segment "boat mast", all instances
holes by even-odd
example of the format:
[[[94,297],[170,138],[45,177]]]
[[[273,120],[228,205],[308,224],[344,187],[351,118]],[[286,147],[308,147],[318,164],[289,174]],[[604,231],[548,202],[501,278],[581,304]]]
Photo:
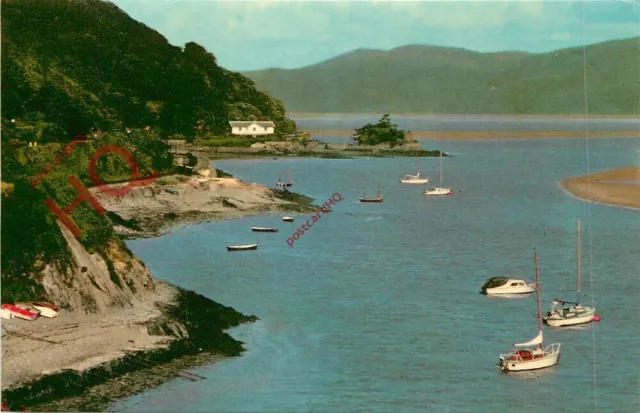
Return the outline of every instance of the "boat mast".
[[[443,170],[442,157],[442,151],[440,151],[440,187],[442,187],[442,174]]]
[[[542,332],[542,324],[541,311],[540,288],[539,273],[538,266],[538,262],[536,249],[534,247],[534,260],[535,266],[536,286],[537,306],[538,324],[540,335]],[[540,344],[541,348],[544,348],[544,339]]]
[[[577,276],[578,280],[577,289],[577,298],[576,303],[579,303],[580,299],[581,285],[581,223],[578,217],[577,228]]]
[[[287,183],[291,183],[290,174],[290,169],[288,169],[287,172]]]
[[[378,198],[381,198],[381,186],[379,183]]]

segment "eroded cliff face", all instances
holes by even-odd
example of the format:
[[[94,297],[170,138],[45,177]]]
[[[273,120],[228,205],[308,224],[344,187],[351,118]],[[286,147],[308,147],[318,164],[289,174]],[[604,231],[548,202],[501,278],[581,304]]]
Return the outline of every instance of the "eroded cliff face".
[[[41,282],[50,300],[60,306],[72,311],[83,311],[87,313],[104,313],[114,307],[133,307],[143,302],[155,301],[155,283],[149,271],[144,264],[113,240],[107,241],[107,251],[106,255],[110,262],[97,253],[90,254],[64,225],[58,223],[72,255],[70,267],[65,272],[52,265],[46,265]]]

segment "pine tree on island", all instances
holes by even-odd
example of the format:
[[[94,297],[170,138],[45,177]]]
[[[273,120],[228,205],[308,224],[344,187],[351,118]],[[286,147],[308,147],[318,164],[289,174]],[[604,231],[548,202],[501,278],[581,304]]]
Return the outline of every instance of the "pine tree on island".
[[[397,125],[391,123],[391,120],[389,114],[384,114],[378,123],[374,125],[370,123],[365,125],[361,128],[355,129],[355,136],[352,138],[360,145],[369,145],[388,144],[392,147],[399,145],[403,145],[405,141],[405,135],[403,131],[397,129]]]

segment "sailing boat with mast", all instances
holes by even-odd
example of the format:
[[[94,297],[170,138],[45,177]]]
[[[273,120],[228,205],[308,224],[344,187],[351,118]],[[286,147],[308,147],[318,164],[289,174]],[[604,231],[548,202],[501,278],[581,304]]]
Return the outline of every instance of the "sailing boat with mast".
[[[596,309],[591,307],[584,307],[580,305],[581,287],[581,229],[580,220],[578,217],[577,226],[577,297],[576,302],[570,302],[559,299],[554,300],[550,310],[545,318],[545,322],[550,326],[557,327],[588,323],[594,320],[600,320],[596,313]]]
[[[282,181],[282,174],[280,174],[278,181],[276,184],[276,186],[281,187],[291,187],[292,185],[291,179],[290,176],[290,172],[288,169],[287,174],[287,181],[286,183]]]
[[[424,195],[433,196],[445,196],[449,195],[450,196],[454,194],[451,188],[442,187],[443,168],[442,151],[440,151],[440,186],[428,189],[424,191]]]
[[[359,198],[359,201],[363,203],[379,203],[383,202],[383,199],[381,193],[381,185],[379,185],[378,192],[378,196],[373,198],[369,198],[363,197],[364,198]]]
[[[539,332],[537,336],[528,342],[515,344],[513,350],[509,353],[500,355],[499,362],[499,366],[503,372],[534,370],[550,367],[557,364],[559,361],[561,343],[555,343],[550,345],[545,348],[543,335],[542,324],[538,263],[536,250],[534,248],[534,255],[536,282],[537,310]]]
[[[419,157],[417,151],[416,154],[416,160],[417,174],[415,175],[406,174],[400,181],[400,183],[407,184],[424,184],[428,183],[429,179],[426,177],[421,177],[420,173],[419,162]]]

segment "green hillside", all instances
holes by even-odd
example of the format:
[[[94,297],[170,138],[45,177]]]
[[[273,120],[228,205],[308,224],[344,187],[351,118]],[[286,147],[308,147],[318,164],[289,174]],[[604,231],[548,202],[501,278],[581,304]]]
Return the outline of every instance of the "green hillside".
[[[47,299],[41,284],[45,264],[54,264],[61,274],[70,271],[71,255],[54,216],[44,203],[47,196],[62,206],[68,206],[79,194],[67,180],[73,175],[87,187],[95,185],[89,174],[89,160],[103,145],[116,145],[132,154],[142,178],[154,171],[161,175],[173,173],[172,155],[162,138],[173,137],[189,139],[227,132],[229,119],[266,119],[276,121],[278,133],[294,130],[295,124],[285,117],[285,109],[282,103],[255,89],[251,79],[219,67],[214,56],[195,43],[189,43],[183,48],[172,46],[159,34],[131,18],[111,3],[95,0],[2,0],[2,201],[1,226],[3,239],[1,257],[3,301]],[[107,263],[114,280],[118,279],[110,259],[110,245],[129,251],[113,230],[114,223],[127,224],[114,213],[100,215],[84,201],[69,214],[82,233],[80,243],[90,253],[99,253]],[[97,174],[103,182],[119,182],[129,179],[132,167],[121,157],[113,153],[100,156],[96,166]],[[76,146],[64,144],[78,134],[89,136],[89,140]],[[32,178],[40,174],[43,179],[32,186]],[[38,146],[26,145],[37,140]]]
[[[387,51],[371,50],[357,50],[315,65],[293,70],[273,69],[244,73],[254,80],[258,88],[284,101],[289,111],[310,112],[448,113],[493,114],[574,114],[583,112],[583,61],[582,48],[565,49],[543,54],[533,54],[516,52],[478,53],[462,49],[413,45]],[[640,37],[591,45],[586,48],[589,111],[595,114],[640,114]]]
[[[240,74],[228,71],[218,66],[214,56],[196,43],[188,43],[182,48],[170,45],[162,35],[131,18],[112,3],[96,0],[73,1],[61,0],[2,0],[2,111],[3,127],[11,117],[23,125],[34,125],[37,129],[24,131],[25,136],[3,131],[3,140],[63,140],[78,133],[88,133],[91,128],[104,131],[127,127],[134,129],[148,127],[164,135],[178,133],[187,137],[206,132],[219,133],[228,131],[228,121],[238,118],[267,119],[275,121],[280,131],[287,132],[295,127],[285,116],[282,103],[255,89],[252,81]]]

